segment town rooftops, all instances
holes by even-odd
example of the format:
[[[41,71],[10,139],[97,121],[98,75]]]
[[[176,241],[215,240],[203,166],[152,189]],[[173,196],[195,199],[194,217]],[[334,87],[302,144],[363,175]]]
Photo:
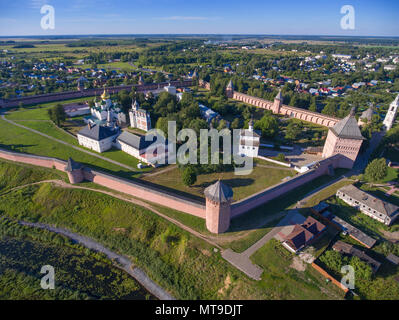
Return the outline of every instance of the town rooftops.
[[[352,109],[351,113],[346,117],[340,121],[334,126],[330,129],[337,137],[345,139],[350,139],[365,140],[365,139],[362,135],[358,125],[358,123],[354,115],[354,109]]]
[[[212,185],[211,185],[205,189],[204,193],[207,199],[208,199],[215,202],[221,203],[225,203],[230,201],[233,196],[233,191],[230,187],[218,180],[217,182]]]
[[[346,185],[337,191],[347,195],[360,203],[365,205],[370,208],[376,211],[389,217],[391,217],[398,214],[399,207],[395,205],[380,199],[355,187],[354,185]]]
[[[74,170],[78,170],[82,168],[82,165],[80,163],[76,162],[70,157],[68,159],[67,166],[65,167],[65,171],[68,172],[72,172]]]
[[[78,132],[78,134],[97,141],[100,141],[110,137],[118,134],[118,129],[115,129],[110,127],[94,124],[95,125],[88,124],[88,125]]]

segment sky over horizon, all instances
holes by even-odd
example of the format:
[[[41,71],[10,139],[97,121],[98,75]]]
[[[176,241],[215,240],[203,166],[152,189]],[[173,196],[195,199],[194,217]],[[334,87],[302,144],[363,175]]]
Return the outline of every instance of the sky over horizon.
[[[359,36],[399,36],[399,25],[398,20],[399,0],[344,0],[323,1],[319,0],[305,0],[301,1],[287,0],[282,1],[256,0],[239,1],[235,0],[204,0],[200,1],[162,0],[17,0],[11,1],[0,0],[0,36],[49,35],[127,34],[270,34],[293,35],[336,35]],[[355,30],[342,30],[340,23],[342,16],[340,8],[345,5],[352,5],[355,10]],[[41,7],[47,4],[55,8],[55,28],[44,30],[40,27],[43,15],[40,11]]]

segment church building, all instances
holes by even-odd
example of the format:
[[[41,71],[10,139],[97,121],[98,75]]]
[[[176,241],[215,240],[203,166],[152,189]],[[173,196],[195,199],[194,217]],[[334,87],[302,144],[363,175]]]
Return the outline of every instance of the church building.
[[[240,133],[239,152],[240,155],[250,157],[257,157],[259,149],[260,143],[261,132],[253,129],[253,125],[254,125],[252,118],[249,123],[249,129],[242,129]]]
[[[94,106],[90,108],[91,116],[85,117],[84,120],[86,123],[97,124],[105,124],[110,116],[112,121],[117,123],[120,125],[126,122],[126,115],[117,104],[111,101],[109,93],[104,89],[102,96],[101,94],[101,99],[95,98],[94,101]]]
[[[135,100],[132,105],[132,108],[129,112],[130,122],[130,126],[133,128],[137,128],[147,132],[147,131],[151,130],[151,121],[150,114],[149,112],[145,110],[140,108],[139,103]]]

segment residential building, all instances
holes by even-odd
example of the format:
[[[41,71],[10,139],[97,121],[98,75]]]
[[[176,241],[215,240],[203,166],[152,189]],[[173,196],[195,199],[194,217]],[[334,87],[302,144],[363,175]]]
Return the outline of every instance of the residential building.
[[[344,242],[342,241],[337,241],[332,247],[332,249],[342,254],[349,256],[355,256],[357,257],[364,262],[366,262],[371,268],[373,272],[373,273],[377,272],[381,265],[382,264],[369,256],[363,251],[358,249],[352,245]]]
[[[287,248],[290,252],[296,253],[304,248],[317,238],[322,232],[326,230],[326,226],[321,223],[312,217],[310,215],[303,224],[296,224],[292,232],[285,237],[285,241],[283,241],[283,246]]]
[[[382,200],[376,197],[357,188],[353,185],[349,185],[343,187],[338,190],[336,195],[346,203],[349,205],[358,209],[363,213],[374,219],[387,225],[391,225],[394,220],[398,217],[399,213],[399,207],[395,205],[388,202]]]

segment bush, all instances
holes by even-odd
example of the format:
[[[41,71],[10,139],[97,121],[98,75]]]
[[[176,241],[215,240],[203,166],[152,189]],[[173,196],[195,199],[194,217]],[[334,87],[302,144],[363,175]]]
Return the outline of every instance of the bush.
[[[197,178],[197,176],[196,171],[190,166],[188,166],[183,169],[182,178],[183,183],[187,186],[191,186],[192,185],[196,182]]]

